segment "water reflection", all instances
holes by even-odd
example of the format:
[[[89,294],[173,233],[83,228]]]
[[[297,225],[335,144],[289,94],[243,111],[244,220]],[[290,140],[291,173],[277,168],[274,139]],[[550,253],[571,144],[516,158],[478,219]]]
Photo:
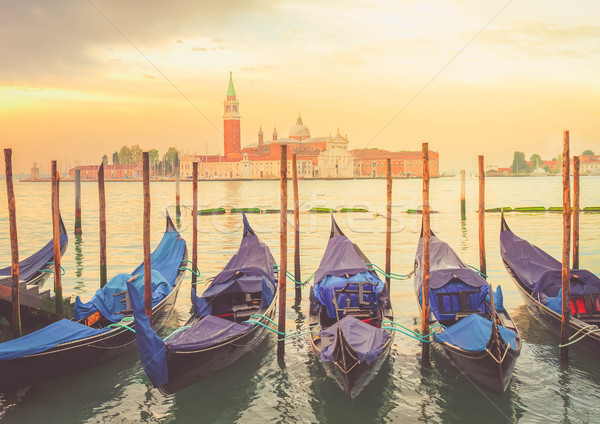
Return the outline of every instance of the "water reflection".
[[[84,293],[84,281],[83,277],[84,263],[84,257],[82,248],[83,242],[82,235],[75,235],[74,246],[75,254],[74,252],[75,264],[75,273],[76,279],[75,283],[74,290],[79,293]]]

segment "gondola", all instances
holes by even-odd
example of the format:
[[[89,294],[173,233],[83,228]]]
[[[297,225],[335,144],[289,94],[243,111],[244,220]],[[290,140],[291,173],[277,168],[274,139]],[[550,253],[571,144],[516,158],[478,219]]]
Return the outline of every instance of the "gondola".
[[[133,299],[127,298],[126,281],[143,290],[144,285],[143,262],[130,274],[119,274],[112,278],[103,288],[98,290],[89,303],[83,303],[77,298],[75,306],[75,319],[63,319],[25,336],[0,344],[0,391],[26,386],[84,369],[116,357],[134,346],[136,325],[129,304]],[[165,232],[160,243],[151,256],[153,294],[152,325],[160,329],[172,312],[179,288],[185,272],[184,268],[187,257],[186,242],[180,236],[167,214]]]
[[[22,325],[26,328],[45,323],[57,321],[55,310],[55,299],[51,298],[49,289],[43,292],[39,292],[44,282],[54,271],[54,247],[52,239],[46,245],[32,255],[19,262],[19,292]],[[12,285],[11,272],[12,266],[0,269],[0,316],[10,317],[12,306]],[[62,257],[68,246],[68,236],[62,218],[59,217],[60,251]]]
[[[430,312],[429,323],[435,333],[432,346],[453,363],[470,381],[499,395],[503,394],[509,385],[516,361],[521,349],[521,339],[515,324],[503,305],[500,285],[494,293],[494,305],[489,300],[490,287],[484,278],[464,264],[450,246],[442,241],[431,232],[430,257]],[[422,303],[422,261],[423,239],[422,234],[418,244],[415,262],[415,291],[420,310]],[[495,319],[491,319],[495,311]]]
[[[199,298],[192,288],[193,314],[184,326],[177,330],[164,341],[150,327],[141,302],[138,298],[136,288],[128,283],[135,319],[138,325],[136,334],[138,349],[144,368],[152,384],[164,394],[172,394],[189,386],[234,363],[247,353],[255,350],[264,340],[268,331],[266,327],[274,317],[277,294],[277,274],[275,270],[275,261],[267,245],[260,240],[250,226],[243,213],[243,236],[239,249],[220,273],[216,276]]]
[[[562,264],[557,260],[536,246],[527,241],[516,236],[510,229],[502,215],[500,239],[501,255],[506,269],[518,288],[527,308],[532,315],[536,319],[556,335],[560,335],[561,331],[562,305]],[[596,355],[600,354],[600,331],[598,327],[600,323],[600,279],[589,271],[582,269],[572,269],[570,284],[570,307],[571,311],[570,328],[571,340],[580,339],[574,346],[579,347]]]
[[[383,282],[374,271],[364,253],[343,234],[332,216],[332,224],[330,236],[324,255],[315,274],[315,279],[310,294],[309,329],[309,341],[312,351],[320,360],[326,372],[342,389],[349,399],[355,398],[368,384],[377,373],[388,355],[393,341],[394,335],[392,330],[381,328],[384,321],[393,321],[393,313],[388,290]]]

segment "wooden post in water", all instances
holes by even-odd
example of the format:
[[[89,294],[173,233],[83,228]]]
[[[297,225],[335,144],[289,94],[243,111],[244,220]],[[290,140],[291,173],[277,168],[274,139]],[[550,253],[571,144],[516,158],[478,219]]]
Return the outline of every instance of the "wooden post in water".
[[[389,157],[386,162],[387,168],[387,195],[386,218],[386,237],[385,260],[386,283],[388,294],[390,291],[390,284],[391,264],[391,237],[392,215],[392,179],[391,160]]]
[[[429,306],[430,266],[430,215],[429,192],[429,166],[428,143],[422,143],[423,172],[423,205],[422,212],[423,224],[422,281],[422,324],[421,333],[423,336],[429,334],[429,322],[430,310]],[[429,360],[429,343],[422,343],[422,358],[424,362]]]
[[[104,172],[104,163],[102,163],[98,171],[99,206],[99,229],[100,251],[100,286],[101,288],[105,286],[107,282],[107,269],[106,246],[106,216],[105,195]]]
[[[82,235],[81,210],[81,170],[76,168],[75,173],[75,224],[74,235]]]
[[[485,244],[485,180],[484,159],[484,155],[479,155],[478,158],[479,182],[479,205],[478,209],[479,227],[479,245],[480,267],[480,273],[487,275],[486,265]]]
[[[12,170],[12,149],[4,149],[7,196],[9,217],[9,221],[11,248],[11,269],[12,319],[11,324],[13,332],[14,338],[21,337],[20,297],[19,296],[19,277],[20,273],[19,264],[18,243],[16,219],[16,202],[14,192]]]
[[[193,217],[193,235],[192,258],[192,287],[195,293],[196,290],[197,280],[196,272],[197,270],[197,255],[198,233],[197,229],[198,215],[197,208],[198,210],[198,162],[194,161],[192,165],[193,165],[193,211],[192,209]]]
[[[180,202],[180,172],[179,167],[176,171],[176,221],[179,222],[180,220],[181,215]]]
[[[62,296],[61,265],[60,231],[59,194],[59,185],[57,167],[57,162],[52,160],[51,165],[52,202],[52,213],[53,235],[54,270],[54,287],[56,306],[56,314],[59,318],[63,318],[63,300]]]
[[[295,301],[300,303],[302,295],[301,290],[301,285],[297,284],[301,282],[300,248],[299,214],[299,197],[298,186],[297,163],[297,156],[295,152],[292,157],[292,171],[293,185],[294,207],[294,227],[295,231],[294,238],[294,278],[297,283],[295,283]]]
[[[562,264],[562,308],[561,331],[561,345],[568,343],[569,339],[570,313],[571,313],[570,304],[570,223],[571,219],[570,200],[570,159],[569,136],[569,131],[564,131],[563,136],[563,151],[562,158],[563,190],[563,241]],[[568,362],[568,347],[566,346],[561,348],[560,353],[560,359],[564,362]]]
[[[149,156],[148,152],[143,152],[143,199],[144,204],[143,215],[143,235],[144,273],[144,302],[146,315],[149,317],[151,323],[152,307],[152,278],[151,261],[150,238],[150,223],[151,203],[150,192],[149,169]]]
[[[278,290],[279,302],[278,331],[285,334],[286,322],[286,285],[287,263],[287,145],[281,145],[280,172],[280,196],[281,201],[280,210],[280,256],[279,285]],[[277,350],[278,359],[284,358],[285,348],[285,341],[281,339],[284,336],[279,336],[280,340],[278,341]]]
[[[573,260],[572,269],[579,269],[579,217],[580,207],[579,203],[580,197],[580,156],[574,156],[573,159],[573,220]]]
[[[466,219],[466,209],[465,190],[465,170],[461,170],[461,219]]]

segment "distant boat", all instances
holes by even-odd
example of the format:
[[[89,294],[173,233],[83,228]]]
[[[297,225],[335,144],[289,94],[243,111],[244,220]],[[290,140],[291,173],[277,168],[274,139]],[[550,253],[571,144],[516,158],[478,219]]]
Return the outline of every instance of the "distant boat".
[[[488,299],[490,287],[486,280],[466,265],[449,246],[432,233],[430,249],[430,323],[432,327],[441,325],[444,330],[435,334],[432,346],[453,363],[469,380],[497,394],[503,394],[509,385],[517,358],[520,354],[521,346],[521,339],[515,324],[503,306],[500,286],[494,295],[495,317],[492,316],[492,305]],[[415,291],[420,309],[422,302],[422,261],[423,241],[422,234],[418,244],[415,262]]]
[[[506,269],[516,285],[530,313],[536,319],[556,335],[560,335],[561,331],[562,311],[562,263],[555,259],[538,247],[515,235],[502,216],[500,239],[500,252]],[[598,327],[600,323],[600,279],[589,271],[582,269],[572,269],[570,284],[570,307],[571,311],[570,326],[570,334],[581,339],[573,345],[582,348],[596,355],[600,354],[600,331]]]
[[[381,328],[383,321],[393,321],[393,313],[388,291],[384,283],[368,265],[369,261],[357,245],[353,244],[341,231],[332,216],[332,226],[328,244],[316,274],[310,297],[309,326],[311,330],[309,340],[312,351],[320,360],[326,372],[342,389],[351,400],[362,391],[378,372],[389,353],[394,336],[393,330]]]
[[[62,272],[54,269],[54,247],[52,239],[47,244],[35,253],[19,263],[20,293],[19,293],[22,323],[24,327],[57,321],[55,299],[51,297],[50,290],[39,292],[46,279],[55,272]],[[0,315],[10,316],[12,308],[12,282],[11,275],[12,265],[0,270]],[[68,235],[61,217],[59,216],[60,252],[62,257],[68,246]],[[68,299],[65,304],[70,305]]]

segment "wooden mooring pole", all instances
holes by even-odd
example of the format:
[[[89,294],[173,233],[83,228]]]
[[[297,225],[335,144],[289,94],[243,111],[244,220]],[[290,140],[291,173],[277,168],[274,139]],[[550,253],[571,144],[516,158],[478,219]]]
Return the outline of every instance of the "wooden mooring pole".
[[[563,241],[562,264],[562,308],[561,331],[561,345],[565,345],[569,340],[570,313],[571,315],[570,302],[570,227],[571,219],[570,196],[570,160],[569,131],[564,131],[563,138],[562,171],[563,179]],[[565,346],[560,348],[560,358],[562,362],[568,362],[568,347]]]
[[[461,219],[466,219],[466,209],[465,190],[465,170],[461,170]]]
[[[197,213],[198,205],[198,162],[193,161],[193,167],[193,211],[192,209],[193,217],[193,230],[192,263],[192,287],[195,293],[197,282],[197,277],[195,273],[197,272],[197,255],[198,233],[197,229],[198,217],[198,211]]]
[[[176,222],[180,223],[179,222],[181,217],[180,198],[180,171],[178,168],[176,171]],[[193,181],[197,184],[197,178]]]
[[[295,232],[294,237],[294,278],[296,282],[295,285],[295,300],[297,303],[301,301],[302,295],[301,291],[302,287],[299,283],[301,282],[300,246],[299,214],[299,197],[298,186],[297,163],[297,156],[295,152],[292,157],[292,171],[293,185],[294,207],[294,228]]]
[[[52,213],[53,235],[54,270],[54,287],[56,307],[56,314],[59,318],[63,318],[63,298],[62,294],[61,267],[61,254],[60,235],[59,190],[59,179],[56,161],[51,161],[51,168],[52,200]]]
[[[423,172],[423,202],[422,213],[423,225],[422,280],[422,321],[421,334],[424,336],[430,333],[429,322],[430,310],[429,306],[430,266],[430,215],[429,192],[429,166],[428,143],[422,143]],[[429,343],[422,343],[422,359],[424,362],[429,361]]]
[[[12,149],[4,149],[6,182],[8,207],[11,248],[11,269],[12,319],[11,324],[14,338],[21,337],[21,323],[20,308],[19,285],[19,278],[20,272],[19,265],[18,242],[16,218],[16,203],[13,184],[12,161]]]
[[[480,268],[480,273],[486,275],[487,273],[486,266],[485,243],[485,179],[484,160],[484,156],[480,155],[478,156],[479,190],[479,204],[478,208],[479,228],[479,246]]]
[[[390,285],[391,263],[391,244],[392,210],[392,179],[391,160],[389,157],[386,162],[387,170],[387,195],[386,218],[386,236],[385,259],[386,284],[388,292],[390,292]]]
[[[144,302],[146,315],[149,317],[151,323],[152,307],[152,278],[151,261],[150,238],[150,224],[151,202],[150,192],[149,169],[149,156],[148,152],[143,152],[143,200],[144,204],[143,215],[143,241],[144,269]]]
[[[280,172],[280,194],[281,198],[280,215],[280,255],[279,282],[278,293],[279,299],[278,331],[285,334],[286,322],[286,285],[287,263],[287,145],[281,145]],[[279,359],[283,359],[285,352],[285,342],[280,335],[277,347],[277,354]]]
[[[579,221],[580,203],[579,205],[580,197],[580,156],[574,156],[573,159],[573,226],[573,260],[572,269],[579,269]]]
[[[75,173],[75,224],[74,235],[82,235],[81,210],[81,170],[76,168]]]
[[[106,245],[106,216],[105,195],[104,172],[104,164],[101,165],[98,171],[99,206],[99,230],[100,252],[100,286],[101,288],[105,286],[107,282],[107,268]]]

